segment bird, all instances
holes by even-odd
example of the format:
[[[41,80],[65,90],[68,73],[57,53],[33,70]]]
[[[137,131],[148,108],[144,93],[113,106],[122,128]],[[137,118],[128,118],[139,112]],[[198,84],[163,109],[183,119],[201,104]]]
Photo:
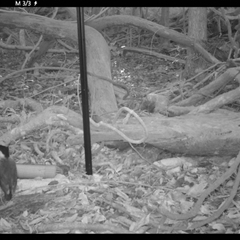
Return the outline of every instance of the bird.
[[[12,199],[13,195],[15,192],[17,185],[17,169],[16,164],[14,160],[10,158],[9,149],[7,146],[0,145],[0,187],[2,190],[3,191],[5,200],[8,201]]]

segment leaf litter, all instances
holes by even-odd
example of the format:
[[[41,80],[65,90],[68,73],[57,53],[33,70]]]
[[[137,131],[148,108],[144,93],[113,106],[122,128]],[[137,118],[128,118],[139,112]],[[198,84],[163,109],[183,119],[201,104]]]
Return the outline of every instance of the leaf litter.
[[[209,223],[208,227],[196,228],[191,229],[192,225],[205,220],[219,209],[228,196],[232,186],[222,185],[220,189],[210,193],[199,209],[197,213],[181,220],[176,217],[189,212],[210,185],[217,181],[217,179],[210,179],[209,176],[219,175],[222,171],[220,166],[215,165],[214,171],[209,170],[203,171],[202,167],[198,167],[197,159],[186,157],[174,157],[169,154],[169,158],[160,160],[162,153],[150,146],[137,146],[135,150],[131,148],[123,151],[115,150],[104,147],[93,159],[93,176],[85,176],[84,161],[84,154],[81,160],[81,169],[76,169],[67,176],[59,174],[53,179],[18,180],[18,192],[13,202],[13,206],[4,205],[0,206],[1,217],[0,226],[0,232],[49,232],[61,233],[65,232],[80,233],[92,232],[103,233],[152,233],[175,232],[199,232],[203,231],[218,232],[226,231],[231,232],[237,232],[236,226],[225,226],[224,219],[228,218],[238,226],[238,211],[231,209],[218,219]],[[223,198],[216,204],[212,204],[218,198]],[[235,206],[240,205],[235,198]]]

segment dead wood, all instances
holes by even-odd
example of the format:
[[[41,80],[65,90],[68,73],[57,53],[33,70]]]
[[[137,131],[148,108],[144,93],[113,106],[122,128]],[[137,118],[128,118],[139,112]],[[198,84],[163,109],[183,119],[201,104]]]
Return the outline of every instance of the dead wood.
[[[0,10],[0,21],[2,26],[28,29],[42,34],[51,36],[51,38],[63,38],[71,40],[77,42],[77,24],[75,23],[55,20],[48,18],[36,15],[17,12],[8,12]],[[99,32],[94,29],[90,27],[86,26],[86,43],[87,61],[87,65],[88,71],[96,75],[99,75],[111,79],[110,56],[110,52],[107,44],[103,37]],[[93,76],[88,76],[89,85],[89,89],[91,94],[92,112],[93,112],[99,115],[103,114],[107,112],[112,112],[117,111],[117,104],[112,84],[108,82],[100,80],[100,79]]]
[[[214,92],[222,87],[223,87],[231,81],[235,79],[235,78],[239,78],[239,72],[240,68],[229,68],[225,73],[221,75],[209,84],[201,89],[190,97],[176,104],[176,105],[181,106],[185,106],[194,105],[203,99],[207,97],[210,98]]]
[[[165,117],[158,114],[150,117],[141,117],[147,128],[148,136],[144,143],[151,144],[159,148],[178,153],[194,155],[233,155],[238,153],[240,144],[239,114],[229,112],[227,116],[226,112],[218,113],[192,115],[170,118]],[[8,145],[9,143],[27,135],[36,130],[50,125],[59,126],[72,130],[74,134],[79,134],[76,136],[70,136],[67,141],[68,145],[83,144],[83,137],[81,129],[82,129],[82,116],[64,107],[53,106],[48,108],[41,113],[34,117],[24,124],[13,129],[9,132],[1,136],[0,140],[0,144]],[[134,118],[130,118],[129,122],[125,124],[123,120],[118,120],[114,127],[121,131],[127,136],[132,139],[138,140],[144,136],[144,129]],[[91,137],[92,143],[97,142],[120,140],[124,140],[120,135],[112,130],[105,127],[96,127],[91,124]]]
[[[102,17],[86,23],[87,25],[92,27],[98,30],[99,31],[107,27],[111,27],[120,25],[127,26],[131,25],[144,29],[148,30],[159,36],[175,42],[186,47],[189,47],[200,53],[205,59],[211,63],[218,63],[219,61],[213,56],[206,51],[201,45],[197,43],[192,39],[185,35],[176,31],[160,25],[156,23],[138,17],[125,15],[113,15],[115,16]]]

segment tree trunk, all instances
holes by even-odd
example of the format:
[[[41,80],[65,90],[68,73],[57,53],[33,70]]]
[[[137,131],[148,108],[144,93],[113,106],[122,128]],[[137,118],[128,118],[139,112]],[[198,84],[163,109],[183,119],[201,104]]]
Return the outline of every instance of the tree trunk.
[[[170,10],[169,12],[170,8],[168,7],[162,7],[161,10],[161,15],[160,24],[166,27],[169,27],[169,14]],[[160,41],[161,45],[165,47],[167,47],[169,40],[167,39],[162,38]]]
[[[169,9],[170,11],[169,7],[162,7],[161,10],[161,15],[160,24],[166,27],[170,26],[169,25],[169,11],[170,13]]]
[[[196,41],[198,44],[203,45],[202,41],[207,39],[207,8],[195,7],[191,7],[193,8],[189,8],[188,29],[188,36]],[[207,67],[207,62],[198,54],[192,49],[188,47],[188,55],[187,62],[185,67],[184,78],[188,78],[194,75]],[[202,78],[206,77],[203,75],[201,75],[201,78]]]

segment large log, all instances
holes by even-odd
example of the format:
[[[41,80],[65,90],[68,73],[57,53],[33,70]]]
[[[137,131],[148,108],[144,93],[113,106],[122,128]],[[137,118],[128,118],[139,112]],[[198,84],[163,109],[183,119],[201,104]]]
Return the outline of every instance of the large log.
[[[188,155],[226,155],[224,156],[234,155],[238,153],[240,149],[240,116],[238,113],[234,113],[222,111],[219,110],[219,113],[188,115],[178,117],[170,118],[165,117],[158,114],[150,117],[144,117],[142,118],[148,130],[148,137],[145,142],[153,145],[159,148],[175,153],[180,153]],[[115,127],[122,130],[124,134],[131,138],[136,140],[143,137],[143,128],[133,118],[129,123],[116,125]],[[108,131],[104,130],[92,131],[92,143],[96,142],[120,140],[125,140],[113,131]],[[82,143],[82,138],[76,137],[69,137],[69,145]]]
[[[240,146],[240,130],[239,125],[240,121],[240,117],[238,113],[218,113],[189,115],[171,118],[164,117],[158,114],[150,117],[144,117],[142,118],[147,128],[148,136],[145,143],[151,144],[159,148],[167,150],[176,153],[180,153],[188,155],[235,155],[239,152]],[[44,128],[49,125],[64,126],[63,121],[67,121],[67,126],[71,125],[78,129],[82,129],[82,116],[66,107],[53,106],[46,109],[36,116],[31,118],[26,124],[18,126],[10,131],[2,135],[0,139],[0,144],[8,145],[10,141],[14,141],[27,135],[36,129]],[[142,126],[132,117],[129,122],[123,125],[122,121],[117,121],[116,128],[121,131],[130,138],[137,140],[143,137],[144,133]],[[124,140],[119,134],[105,127],[96,128],[92,124],[91,129],[91,137],[92,143],[97,142]],[[70,136],[66,142],[69,146],[83,144],[83,138],[82,131],[79,131],[78,135]]]
[[[77,42],[77,24],[72,22],[60,21],[37,15],[17,12],[8,12],[0,10],[0,22],[1,26],[11,27],[31,30],[42,34],[51,36],[51,38],[61,38],[71,40]],[[87,60],[87,65],[88,71],[96,75],[111,79],[110,51],[104,38],[99,32],[91,27],[87,26],[85,28]],[[91,95],[92,111],[99,115],[109,112],[117,111],[117,105],[112,84],[108,82],[92,76],[88,76],[89,88]]]

